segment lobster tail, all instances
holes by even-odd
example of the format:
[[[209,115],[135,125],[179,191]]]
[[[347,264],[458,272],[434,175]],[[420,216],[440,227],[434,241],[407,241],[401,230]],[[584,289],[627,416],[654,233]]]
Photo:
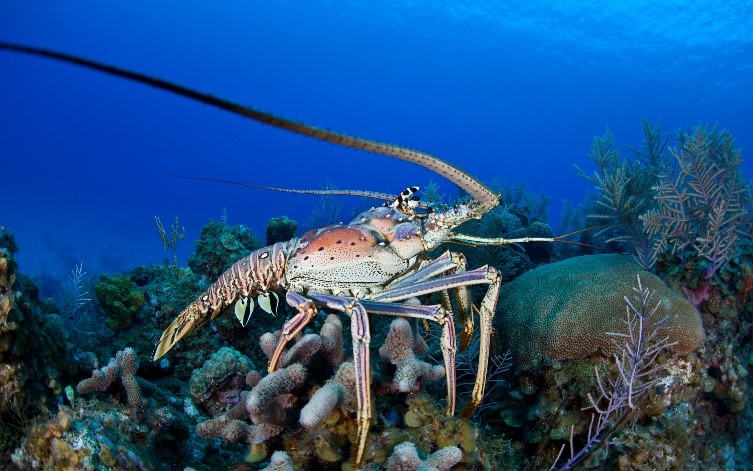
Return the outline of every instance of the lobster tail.
[[[206,291],[200,298],[193,302],[176,317],[163,332],[155,347],[153,358],[154,362],[163,356],[180,340],[196,329],[202,326],[218,315],[221,311],[221,306],[219,306],[210,313],[209,311],[202,312],[203,306],[203,301],[207,296],[210,291]]]
[[[194,330],[203,326],[223,312],[225,308],[237,302],[236,315],[243,326],[248,322],[254,304],[251,298],[256,298],[259,306],[268,313],[276,311],[279,301],[274,291],[286,290],[285,271],[288,254],[296,245],[298,238],[290,241],[277,243],[257,250],[233,264],[200,296],[187,307],[170,323],[161,336],[156,345],[153,359],[157,360],[169,351],[176,343]]]
[[[0,49],[50,58],[87,68],[141,83],[219,108],[273,127],[279,128],[334,144],[409,161],[428,169],[448,179],[464,190],[481,203],[482,213],[498,206],[498,196],[480,182],[460,169],[429,154],[399,146],[369,140],[330,131],[283,118],[246,106],[239,104],[160,79],[71,55],[40,48],[4,42],[0,42]]]

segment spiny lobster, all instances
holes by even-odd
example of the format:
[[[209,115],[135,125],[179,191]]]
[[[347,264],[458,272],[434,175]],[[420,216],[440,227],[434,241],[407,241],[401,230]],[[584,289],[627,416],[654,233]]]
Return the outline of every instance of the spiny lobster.
[[[0,48],[59,60],[139,82],[222,109],[265,124],[335,144],[413,162],[448,179],[470,194],[471,200],[447,209],[417,214],[414,188],[407,189],[387,205],[369,209],[350,222],[310,231],[297,238],[262,248],[235,263],[167,327],[156,345],[154,360],[161,358],[184,336],[207,323],[233,304],[241,318],[246,319],[255,298],[262,304],[268,303],[270,293],[286,292],[286,301],[296,312],[283,326],[281,335],[268,367],[269,372],[276,371],[283,348],[303,330],[320,309],[340,312],[350,316],[356,379],[358,433],[355,441],[354,466],[357,470],[362,464],[372,414],[370,378],[370,314],[410,317],[438,323],[442,330],[440,343],[445,365],[447,388],[446,414],[453,415],[455,411],[455,354],[458,348],[453,307],[450,297],[452,293],[463,330],[459,347],[466,348],[474,328],[474,310],[480,317],[480,348],[477,375],[471,397],[463,412],[463,416],[470,416],[482,400],[486,382],[492,325],[500,284],[500,273],[487,265],[467,272],[463,254],[448,251],[435,259],[429,259],[428,253],[447,241],[473,245],[498,245],[534,241],[554,242],[566,237],[509,239],[476,237],[452,232],[456,227],[467,221],[480,218],[499,204],[499,197],[480,182],[458,168],[423,152],[328,131],[279,117],[162,80],[58,52],[27,46],[0,42]],[[441,305],[417,305],[403,301],[431,293],[440,293]],[[486,292],[478,308],[471,302],[468,286],[487,285]]]

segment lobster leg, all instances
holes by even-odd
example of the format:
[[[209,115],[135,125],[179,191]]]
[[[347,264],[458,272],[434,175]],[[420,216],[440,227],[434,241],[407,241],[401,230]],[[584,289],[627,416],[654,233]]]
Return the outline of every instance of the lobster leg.
[[[311,320],[318,312],[314,302],[295,292],[289,291],[285,297],[289,305],[297,309],[298,313],[296,314],[283,325],[282,332],[274,353],[271,357],[268,368],[268,373],[272,373],[277,369],[280,358],[287,343],[299,333]]]
[[[473,308],[469,291],[468,286],[460,286],[452,290],[458,308],[460,321],[463,327],[458,348],[461,352],[465,351],[468,347],[472,338],[475,327],[474,323]],[[448,272],[448,274],[462,273],[466,271],[466,257],[460,253],[450,252],[453,257],[457,260],[457,266]],[[450,312],[452,312],[452,305],[448,290],[443,290],[440,294],[443,306]]]
[[[456,267],[461,264],[465,264],[464,256],[462,254],[446,251],[435,259],[426,261],[415,271],[397,279],[389,284],[390,288],[398,288],[412,285],[419,282],[436,277],[443,273]]]
[[[354,462],[354,469],[359,469],[364,457],[365,446],[372,414],[371,391],[370,353],[369,349],[370,337],[370,329],[368,316],[366,311],[361,304],[346,306],[346,311],[351,310],[351,330],[356,378],[356,389],[358,400],[358,407],[357,418],[358,426],[356,456]]]
[[[377,293],[372,297],[376,301],[390,302],[399,301],[421,295],[462,287],[480,284],[485,284],[489,286],[478,311],[480,319],[480,336],[479,361],[476,379],[471,399],[462,412],[463,417],[470,417],[483,399],[487,376],[493,318],[497,303],[500,286],[500,274],[496,268],[485,266],[474,270],[458,273],[398,288],[393,288]]]
[[[490,353],[490,341],[493,328],[493,318],[496,309],[501,282],[501,276],[498,270],[492,267],[487,267],[483,278],[488,281],[489,287],[482,301],[479,309],[480,327],[479,364],[474,388],[472,392],[470,401],[466,405],[462,412],[463,417],[471,417],[482,400],[484,395],[488,371],[488,365]]]
[[[441,256],[429,261],[417,270],[407,276],[398,279],[389,285],[389,289],[395,289],[410,286],[422,281],[436,277],[444,273],[449,274],[461,273],[466,271],[466,260],[463,254],[455,252],[446,251]],[[459,350],[464,351],[469,346],[475,327],[470,296],[467,286],[459,286],[452,291],[458,308],[460,321],[463,326],[463,331],[460,339]],[[450,296],[447,290],[442,290],[440,294],[442,301],[442,305],[449,313],[453,312]]]
[[[365,447],[372,415],[371,390],[370,354],[369,350],[370,338],[370,329],[367,311],[361,303],[354,299],[330,295],[311,295],[312,299],[324,307],[342,312],[351,317],[351,333],[352,339],[356,381],[357,408],[357,415],[358,429],[356,443],[356,453],[354,461],[354,470],[360,469],[364,457]]]
[[[441,347],[443,354],[447,384],[447,397],[446,416],[453,416],[455,411],[456,397],[456,377],[455,356],[457,349],[457,341],[454,320],[451,312],[438,305],[427,306],[363,301],[361,303],[369,313],[374,314],[417,318],[436,322],[441,325],[442,329]]]

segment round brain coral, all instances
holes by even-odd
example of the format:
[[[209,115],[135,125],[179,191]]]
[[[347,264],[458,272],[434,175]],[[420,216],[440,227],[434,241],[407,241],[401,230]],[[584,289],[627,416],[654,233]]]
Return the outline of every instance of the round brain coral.
[[[669,342],[677,342],[670,349],[680,354],[688,353],[701,345],[704,334],[700,315],[694,306],[679,293],[671,289],[658,277],[640,269],[629,255],[593,255],[574,258],[540,267],[528,272],[502,287],[494,325],[522,369],[533,369],[551,360],[583,358],[598,352],[609,354],[617,351],[609,332],[625,332],[626,308],[625,296],[633,300],[638,275],[642,284],[653,293],[651,307],[660,304],[656,319],[667,317],[666,324],[659,329],[659,334],[668,337]]]

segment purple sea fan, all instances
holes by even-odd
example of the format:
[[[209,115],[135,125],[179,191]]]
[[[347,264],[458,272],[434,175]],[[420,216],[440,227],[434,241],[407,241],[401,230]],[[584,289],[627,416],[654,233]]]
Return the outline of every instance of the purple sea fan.
[[[612,356],[618,374],[609,376],[605,364],[602,369],[594,368],[600,395],[596,398],[588,392],[590,403],[595,412],[592,416],[585,445],[577,453],[573,444],[574,432],[572,425],[570,439],[570,459],[557,469],[561,471],[573,469],[604,444],[609,445],[608,439],[625,423],[627,418],[640,406],[640,401],[645,395],[659,380],[655,374],[657,370],[656,359],[661,352],[672,345],[667,338],[659,336],[659,330],[668,318],[655,319],[660,303],[651,308],[652,292],[641,284],[640,276],[638,276],[638,285],[632,300],[626,296],[626,333],[608,333],[620,351]],[[554,469],[565,448],[564,444],[551,468]]]

